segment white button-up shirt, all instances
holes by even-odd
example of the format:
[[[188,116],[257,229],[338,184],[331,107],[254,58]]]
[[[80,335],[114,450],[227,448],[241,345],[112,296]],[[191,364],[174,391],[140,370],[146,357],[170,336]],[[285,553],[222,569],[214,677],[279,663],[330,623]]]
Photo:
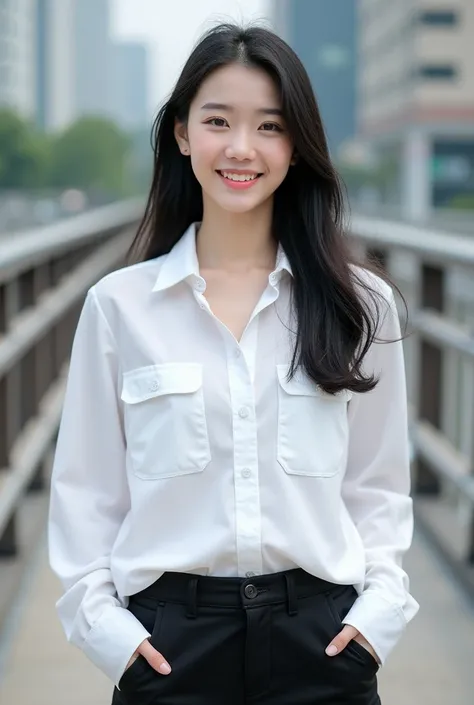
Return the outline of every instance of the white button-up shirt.
[[[128,597],[156,581],[165,570],[216,576],[253,576],[299,567],[330,582],[355,585],[359,596],[344,621],[358,629],[373,646],[382,663],[419,607],[408,591],[408,579],[400,562],[411,541],[412,530],[404,364],[401,343],[372,344],[364,368],[380,376],[380,383],[370,393],[328,395],[299,371],[289,382],[286,375],[294,344],[290,303],[291,266],[280,248],[275,268],[239,342],[213,314],[203,294],[207,285],[199,272],[193,224],[168,255],[119,270],[105,277],[88,292],[76,333],[52,479],[49,531],[50,561],[66,590],[56,606],[68,638],[117,684],[134,649],[150,634],[127,609]],[[391,341],[399,336],[399,324],[391,288],[374,278],[387,299],[380,336]]]

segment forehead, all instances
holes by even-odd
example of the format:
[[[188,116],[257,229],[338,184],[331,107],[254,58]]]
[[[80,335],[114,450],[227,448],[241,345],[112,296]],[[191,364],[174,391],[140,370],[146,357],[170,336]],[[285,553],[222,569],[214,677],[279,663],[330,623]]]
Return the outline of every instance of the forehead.
[[[215,70],[202,84],[193,102],[193,107],[199,108],[207,102],[216,102],[228,104],[237,107],[258,109],[262,106],[268,108],[273,107],[278,108],[282,106],[277,86],[267,72],[260,68],[243,66],[239,64],[232,64]]]

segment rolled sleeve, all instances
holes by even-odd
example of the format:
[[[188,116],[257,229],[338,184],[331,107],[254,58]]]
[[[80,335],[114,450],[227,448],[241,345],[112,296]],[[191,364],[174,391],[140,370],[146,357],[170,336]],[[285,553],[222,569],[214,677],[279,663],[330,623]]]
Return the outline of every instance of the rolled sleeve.
[[[151,635],[128,610],[115,606],[108,606],[103,612],[88,633],[83,649],[86,656],[111,679],[114,684],[118,686],[119,681],[131,656],[139,644]]]
[[[386,601],[386,599],[376,592],[366,591],[359,596],[343,621],[344,624],[349,624],[358,630],[373,647],[383,665],[395,645],[399,640],[406,627],[407,623],[404,612],[395,604]]]
[[[348,460],[342,491],[345,504],[362,540],[365,549],[366,567],[364,584],[356,586],[359,595],[343,622],[356,628],[373,647],[383,664],[400,638],[408,623],[417,613],[419,605],[409,592],[409,579],[402,566],[403,557],[411,544],[413,532],[413,509],[410,494],[410,471],[405,368],[398,315],[392,291],[388,286],[384,296],[386,303],[376,341],[372,345],[364,363],[365,372],[375,374],[379,381],[375,389],[368,393],[354,395],[349,408],[350,437]]]
[[[140,623],[126,608],[126,598],[119,598],[113,581],[110,559],[117,536],[130,507],[130,501],[125,466],[125,443],[117,389],[119,362],[113,335],[94,292],[91,288],[86,298],[75,334],[65,397],[52,474],[48,528],[48,542],[50,565],[63,585],[64,593],[57,603],[58,614],[69,642],[78,647],[116,684],[133,652],[149,634]]]

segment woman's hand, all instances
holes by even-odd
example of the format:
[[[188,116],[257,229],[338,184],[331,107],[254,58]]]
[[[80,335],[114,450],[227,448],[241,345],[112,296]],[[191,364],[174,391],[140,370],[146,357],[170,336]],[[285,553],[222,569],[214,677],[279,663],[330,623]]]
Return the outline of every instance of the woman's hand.
[[[333,639],[326,649],[326,655],[333,656],[339,653],[348,645],[351,640],[355,640],[365,648],[373,657],[380,666],[381,662],[370,643],[367,641],[359,631],[350,625],[345,625],[341,632]]]
[[[162,675],[167,675],[171,672],[171,668],[160,652],[157,651],[151,644],[148,638],[142,642],[129,661],[125,670],[129,668],[138,657],[141,654],[148,662],[151,667]]]

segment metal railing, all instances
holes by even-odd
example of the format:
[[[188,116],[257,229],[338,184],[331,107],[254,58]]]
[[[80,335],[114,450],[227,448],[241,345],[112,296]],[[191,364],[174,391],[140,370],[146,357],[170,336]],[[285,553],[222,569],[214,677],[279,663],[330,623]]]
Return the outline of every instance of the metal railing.
[[[414,455],[412,484],[416,517],[419,524],[466,587],[474,594],[474,238],[376,219],[354,216],[351,230],[357,246],[380,261],[391,278],[399,287],[407,301],[409,314],[405,344],[411,432]]]
[[[46,478],[46,470],[56,438],[60,417],[70,347],[85,293],[101,276],[120,265],[131,240],[131,228],[137,221],[143,206],[141,202],[133,201],[108,206],[45,228],[32,230],[0,243],[0,556],[14,556],[18,549],[18,513],[22,497],[30,491],[42,489]]]
[[[413,491],[417,520],[456,571],[460,579],[474,591],[474,238],[376,219],[353,216],[351,228],[354,246],[379,258],[402,291],[409,305],[409,334],[405,342],[408,388],[411,407],[411,434],[414,448]],[[0,556],[14,556],[18,548],[17,519],[23,496],[43,487],[58,428],[71,342],[85,293],[104,273],[120,266],[144,204],[136,201],[109,206],[44,229],[18,235],[0,246]]]

